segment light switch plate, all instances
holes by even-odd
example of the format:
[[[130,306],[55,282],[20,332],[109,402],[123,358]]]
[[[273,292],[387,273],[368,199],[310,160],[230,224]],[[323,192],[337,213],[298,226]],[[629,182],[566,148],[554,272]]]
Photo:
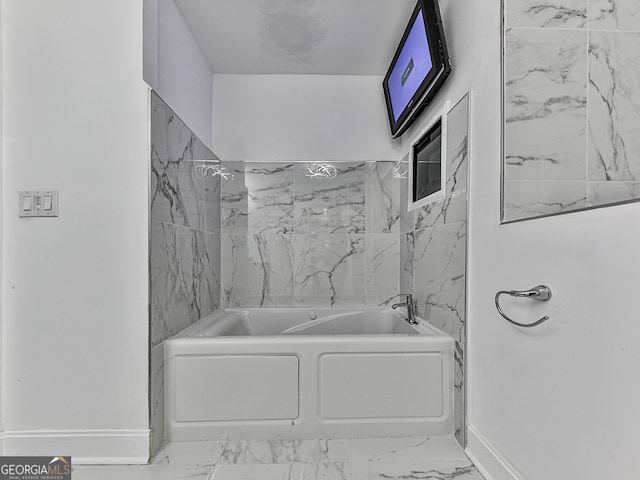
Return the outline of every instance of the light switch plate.
[[[18,205],[20,217],[58,217],[58,191],[52,190],[40,190],[36,191],[19,191],[19,203]]]

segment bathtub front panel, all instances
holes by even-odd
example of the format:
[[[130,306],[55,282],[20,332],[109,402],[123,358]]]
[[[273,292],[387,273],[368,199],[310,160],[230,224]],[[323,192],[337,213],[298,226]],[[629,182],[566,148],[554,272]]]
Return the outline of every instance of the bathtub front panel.
[[[326,354],[320,357],[318,383],[320,416],[325,419],[382,419],[439,417],[443,415],[442,369],[443,365],[441,354],[413,352],[409,353]]]
[[[235,421],[254,420],[288,420],[298,418],[298,357],[293,355],[266,356],[262,355],[228,355],[224,356],[188,356],[180,357],[175,360],[175,419],[180,422]],[[261,401],[257,399],[269,399],[269,401]]]

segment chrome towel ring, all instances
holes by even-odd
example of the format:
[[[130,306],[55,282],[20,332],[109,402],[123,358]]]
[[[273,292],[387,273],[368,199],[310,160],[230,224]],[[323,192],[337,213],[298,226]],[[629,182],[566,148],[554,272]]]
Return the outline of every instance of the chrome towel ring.
[[[529,324],[525,324],[517,322],[509,318],[502,310],[499,304],[500,295],[506,294],[518,298],[523,297],[546,302],[551,298],[552,293],[549,287],[544,285],[539,285],[528,290],[520,291],[511,290],[509,291],[499,291],[495,297],[495,305],[501,316],[509,322],[520,327],[528,328],[537,326],[549,319],[549,317],[545,316],[534,322]]]

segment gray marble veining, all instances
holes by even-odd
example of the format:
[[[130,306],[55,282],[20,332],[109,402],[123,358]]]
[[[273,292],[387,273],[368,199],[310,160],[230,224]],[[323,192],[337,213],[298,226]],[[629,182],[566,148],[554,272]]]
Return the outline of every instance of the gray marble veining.
[[[223,253],[221,267],[223,281],[222,290],[222,305],[228,308],[239,307],[276,306],[291,306],[293,302],[294,287],[293,278],[293,257],[292,236],[281,234],[262,234],[258,235],[222,235],[221,249]]]
[[[399,162],[366,162],[366,233],[395,233],[400,231],[401,203],[400,205],[401,184],[406,181],[406,163],[398,166]]]
[[[506,3],[506,23],[508,27],[537,27],[560,28],[585,28],[587,21],[587,0],[508,0]]]
[[[586,207],[587,202],[586,181],[542,181],[516,180],[512,181],[504,180],[504,187],[503,220],[508,221],[570,211]]]
[[[464,344],[460,342],[455,342],[454,359],[454,428],[455,436],[461,446],[466,447],[465,411],[465,366],[464,353],[465,349]]]
[[[365,235],[333,234],[335,235],[294,235],[294,255],[296,259],[305,259],[296,263],[295,280],[295,304],[300,305],[365,305],[366,294],[365,285]]]
[[[365,221],[365,162],[339,162],[327,164],[323,163],[305,162],[294,164],[294,230],[295,234],[332,233],[364,233],[366,228]],[[326,177],[314,175],[314,165],[330,165],[335,175]]]
[[[151,132],[151,213],[152,219],[203,230],[207,228],[206,221],[208,208],[212,214],[220,209],[214,192],[219,179],[201,178],[194,168],[198,160],[217,161],[217,157],[205,147],[172,110],[156,95],[152,93]]]
[[[640,31],[640,4],[635,0],[589,0],[589,28],[593,29],[610,30],[635,31]]]
[[[411,232],[400,234],[400,292],[407,293],[414,293],[414,248],[415,232],[411,231]]]
[[[219,296],[219,282],[215,266],[219,260],[216,245],[216,235],[161,222],[153,221],[151,232],[151,341],[154,346],[217,308]]]
[[[505,166],[504,175],[506,180],[586,180],[586,140],[587,58],[585,48],[588,33],[578,30],[525,29],[510,29],[506,32],[505,85]]]
[[[223,233],[232,234],[240,234],[293,233],[293,164],[281,162],[224,162],[230,173],[228,178],[222,180],[221,206],[223,218],[222,229]]]
[[[414,264],[415,288],[414,295],[416,299],[418,313],[432,324],[449,334],[456,340],[461,342],[465,342],[465,267],[466,245],[466,222],[458,222],[420,230],[415,232],[415,243]]]
[[[366,239],[365,259],[366,279],[366,305],[386,305],[399,293],[400,267],[400,239],[398,234],[367,234]]]
[[[483,480],[483,478],[469,460],[463,461],[456,462],[448,461],[377,462],[355,463],[351,464],[353,477],[359,480],[386,480],[390,479],[417,480],[425,479],[444,480]]]
[[[640,120],[640,47],[640,33],[606,32],[589,32],[589,102],[588,106],[589,132],[589,181],[602,180],[640,181],[640,136],[637,131]]]

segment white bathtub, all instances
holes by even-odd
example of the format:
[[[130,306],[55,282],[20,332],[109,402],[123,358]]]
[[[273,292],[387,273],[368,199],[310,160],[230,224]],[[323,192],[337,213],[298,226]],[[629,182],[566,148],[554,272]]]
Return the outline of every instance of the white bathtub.
[[[411,326],[404,320],[405,312],[373,307],[345,308],[276,308],[219,310],[165,342],[166,433],[169,441],[286,438],[343,438],[443,434],[452,432],[453,354],[453,339],[421,320],[419,325]]]

